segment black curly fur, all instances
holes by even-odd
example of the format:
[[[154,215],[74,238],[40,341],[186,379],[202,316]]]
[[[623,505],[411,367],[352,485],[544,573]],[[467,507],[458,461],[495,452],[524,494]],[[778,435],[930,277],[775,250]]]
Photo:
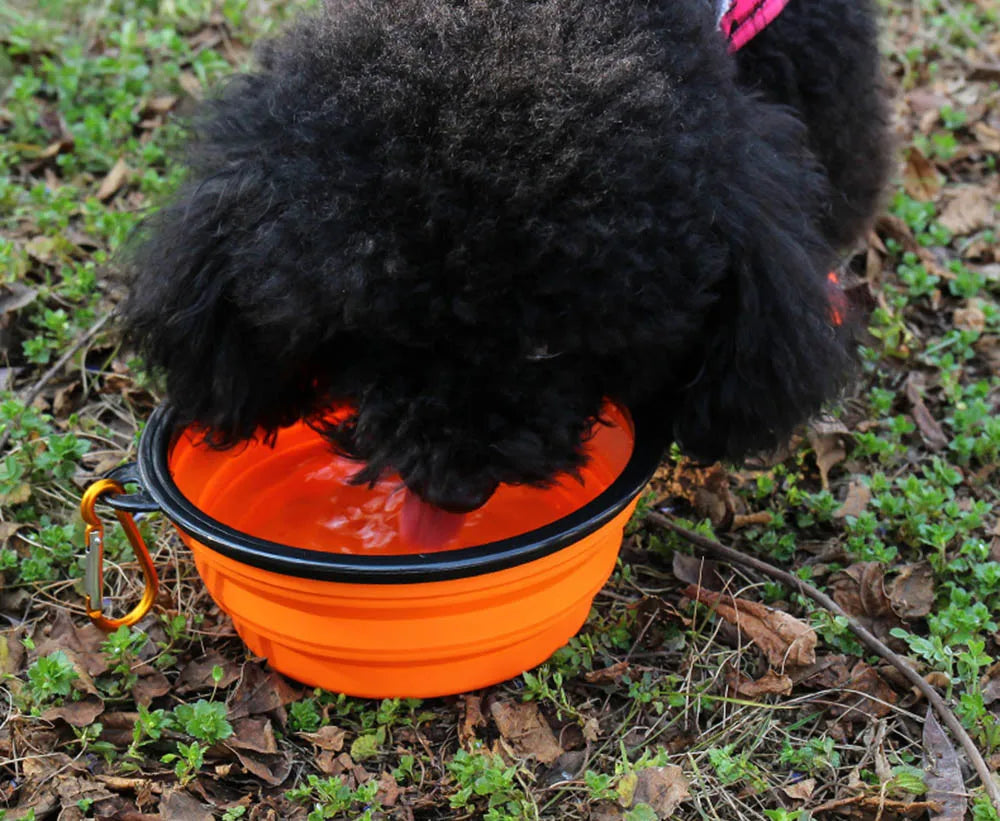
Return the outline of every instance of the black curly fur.
[[[793,0],[780,20],[736,57],[727,54],[710,2],[691,0],[332,0],[259,51],[259,69],[232,79],[196,118],[188,180],[172,203],[145,222],[127,257],[135,279],[124,313],[126,326],[150,362],[166,373],[168,395],[183,420],[207,424],[221,446],[307,417],[339,448],[365,461],[358,480],[369,481],[392,468],[428,502],[453,511],[480,505],[500,482],[543,484],[581,464],[581,444],[606,395],[629,403],[654,402],[684,448],[704,457],[734,457],[778,443],[841,388],[850,360],[847,336],[830,326],[825,282],[837,246],[851,241],[869,218],[884,177],[887,156],[869,3],[864,0]],[[321,423],[322,410],[341,400],[355,403],[357,415],[338,427]]]

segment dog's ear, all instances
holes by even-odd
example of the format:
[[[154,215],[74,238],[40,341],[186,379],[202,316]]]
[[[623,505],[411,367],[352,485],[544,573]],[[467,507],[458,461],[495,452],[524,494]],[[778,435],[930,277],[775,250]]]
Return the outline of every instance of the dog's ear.
[[[312,387],[291,370],[284,355],[291,342],[289,333],[269,332],[238,304],[239,277],[258,277],[260,271],[240,261],[238,249],[245,233],[248,216],[237,212],[255,201],[250,180],[221,176],[184,185],[174,201],[141,224],[119,258],[132,278],[130,294],[120,313],[126,333],[152,368],[165,374],[168,398],[183,423],[195,421],[211,427],[213,441],[223,446],[252,436],[261,424],[269,431],[295,420],[289,409],[309,408]]]
[[[805,146],[805,129],[788,110],[762,102],[732,88],[729,110],[733,118],[728,152],[718,158],[716,172],[727,190],[715,200],[708,192],[709,217],[719,237],[722,254],[706,263],[715,281],[715,304],[708,314],[696,349],[692,351],[691,380],[680,396],[674,433],[687,451],[705,458],[735,458],[783,443],[795,427],[814,413],[843,386],[851,361],[848,333],[832,321],[827,278],[834,255],[824,242],[819,228],[823,204],[827,200],[826,179]]]

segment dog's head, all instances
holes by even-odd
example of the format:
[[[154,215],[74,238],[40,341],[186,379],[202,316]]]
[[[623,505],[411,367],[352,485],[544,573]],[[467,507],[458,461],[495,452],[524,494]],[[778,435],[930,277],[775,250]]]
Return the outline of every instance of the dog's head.
[[[729,456],[779,439],[835,390],[845,369],[845,344],[830,327],[823,282],[831,258],[815,227],[824,184],[793,116],[739,92],[711,6],[699,0],[644,5],[630,0],[503,0],[484,4],[451,0],[334,0],[261,49],[258,69],[233,79],[203,107],[195,123],[187,181],[176,198],[143,226],[128,255],[136,279],[123,316],[150,362],[165,372],[168,395],[182,417],[209,425],[222,445],[303,417],[313,419],[336,446],[364,460],[361,481],[394,469],[423,498],[450,511],[481,505],[499,482],[545,483],[580,465],[583,442],[606,395],[634,403],[655,398],[674,420],[680,441],[698,452]],[[334,424],[321,422],[325,408],[353,402],[357,415]]]

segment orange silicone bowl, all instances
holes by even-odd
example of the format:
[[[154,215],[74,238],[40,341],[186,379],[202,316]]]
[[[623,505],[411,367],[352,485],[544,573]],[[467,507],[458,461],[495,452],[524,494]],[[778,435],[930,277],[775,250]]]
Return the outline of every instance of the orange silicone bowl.
[[[413,554],[384,535],[395,528],[391,486],[372,491],[347,485],[345,472],[317,432],[302,424],[280,431],[273,445],[255,441],[231,450],[211,449],[189,430],[176,430],[168,407],[154,412],[141,438],[138,463],[117,469],[111,478],[140,485],[137,493],[107,499],[112,506],[130,512],[160,510],[176,524],[214,601],[231,617],[239,635],[253,652],[267,658],[274,668],[306,684],[363,697],[429,697],[463,692],[506,680],[544,661],[583,625],[594,597],[613,570],[625,525],[662,452],[663,436],[645,420],[610,405],[606,414],[612,425],[599,425],[588,445],[590,459],[582,482],[568,477],[550,489],[502,488],[447,550]],[[367,535],[379,521],[382,533],[367,548],[345,539],[338,528],[353,516]],[[474,540],[484,534],[492,537],[484,544]]]

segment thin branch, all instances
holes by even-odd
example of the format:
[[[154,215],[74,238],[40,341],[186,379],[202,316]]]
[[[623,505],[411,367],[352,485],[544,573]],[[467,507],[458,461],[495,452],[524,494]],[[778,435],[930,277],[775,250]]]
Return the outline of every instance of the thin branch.
[[[724,545],[717,541],[680,526],[662,513],[651,511],[645,515],[646,520],[659,527],[673,532],[701,550],[742,566],[754,569],[805,595],[827,610],[846,620],[852,632],[868,649],[891,664],[915,687],[921,692],[961,746],[974,767],[982,785],[996,810],[1000,814],[1000,791],[982,755],[955,714],[938,692],[919,675],[905,658],[896,653],[850,616],[831,598],[795,575]]]

